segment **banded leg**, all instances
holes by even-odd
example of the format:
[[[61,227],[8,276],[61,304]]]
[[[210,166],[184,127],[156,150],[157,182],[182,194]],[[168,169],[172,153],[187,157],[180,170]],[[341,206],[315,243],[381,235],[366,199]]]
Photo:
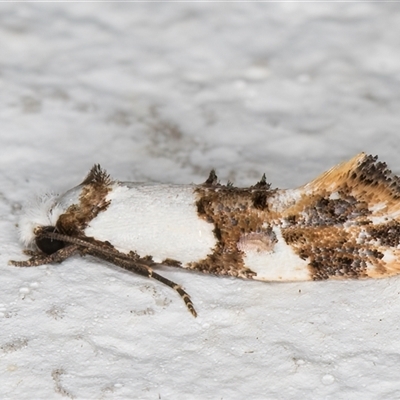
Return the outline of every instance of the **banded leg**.
[[[126,259],[126,255],[122,253],[124,257],[118,257],[116,254],[104,253],[96,249],[86,248],[85,253],[112,263],[124,269],[138,274],[150,278],[152,278],[170,287],[176,291],[180,296],[183,300],[188,309],[194,317],[197,317],[197,313],[194,307],[190,297],[188,293],[183,290],[181,286],[166,278],[153,271],[151,267],[135,260]],[[155,265],[157,263],[152,263]]]
[[[185,303],[187,307],[191,313],[194,317],[197,317],[197,313],[194,307],[190,297],[188,293],[183,290],[181,286],[160,275],[156,273],[150,268],[149,269],[149,277],[153,278],[175,290],[178,293]]]
[[[38,252],[29,252],[32,257],[26,261],[10,261],[9,264],[20,267],[29,267],[52,263],[60,263],[74,254],[89,255],[105,260],[119,266],[124,269],[156,280],[172,288],[178,293],[185,303],[188,309],[195,318],[197,314],[192,303],[189,295],[185,292],[181,286],[154,272],[151,266],[162,265],[153,262],[151,257],[140,258],[134,251],[128,254],[122,253],[106,243],[91,242],[80,238],[73,237],[55,232],[44,231],[37,236],[40,238],[46,238],[70,244],[49,255]]]
[[[70,245],[63,248],[54,253],[49,255],[39,252],[33,252],[29,251],[26,253],[32,256],[29,260],[23,261],[18,261],[10,260],[8,264],[18,267],[34,267],[46,264],[55,263],[60,263],[73,255],[79,253],[79,247],[76,245]]]

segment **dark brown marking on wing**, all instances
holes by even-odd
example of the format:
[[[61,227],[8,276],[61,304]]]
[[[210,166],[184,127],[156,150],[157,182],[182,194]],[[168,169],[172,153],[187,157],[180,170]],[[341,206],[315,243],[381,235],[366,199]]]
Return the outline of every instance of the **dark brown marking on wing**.
[[[372,223],[371,217],[386,216],[399,211],[400,187],[400,179],[389,170],[385,163],[377,162],[377,158],[360,154],[349,161],[335,167],[323,174],[305,187],[305,195],[289,210],[284,210],[284,227],[282,233],[286,243],[290,244],[301,258],[309,261],[310,272],[313,279],[344,278],[357,278],[386,276],[393,273],[395,266],[386,264],[383,260],[385,248],[396,249],[400,242],[400,224],[396,221],[390,221],[377,225]]]
[[[166,259],[165,259],[159,264],[175,267],[182,267],[182,263],[180,261],[168,258]]]
[[[189,264],[188,268],[205,273],[236,276],[246,278],[251,278],[257,274],[244,265],[243,257],[244,253],[239,248],[240,239],[246,234],[257,233],[261,236],[267,236],[271,234],[271,228],[266,217],[267,199],[273,192],[269,189],[264,177],[257,185],[244,189],[236,188],[230,185],[225,186],[217,184],[212,187],[200,184],[195,191],[199,197],[196,204],[199,217],[215,225],[214,234],[217,240],[217,244],[212,253],[202,260]]]
[[[338,193],[339,199],[332,199],[317,195],[313,198],[310,205],[305,207],[303,213],[294,220],[297,225],[319,226],[330,225],[341,225],[349,221],[354,221],[370,214],[366,203],[357,201],[357,199],[347,193]]]
[[[106,210],[110,202],[106,200],[107,194],[110,193],[112,181],[106,171],[102,170],[99,165],[95,165],[89,173],[82,183],[82,189],[78,204],[71,205],[64,214],[61,215],[58,220],[56,226],[57,230],[61,233],[72,236],[80,236],[91,220],[95,218],[99,213]]]
[[[266,180],[266,176],[264,173],[261,179],[257,184],[252,187],[253,191],[252,196],[253,206],[257,209],[261,210],[265,210],[267,207],[267,201],[269,193],[270,187],[271,186]]]
[[[397,176],[388,168],[386,163],[377,161],[377,156],[365,155],[364,159],[360,162],[358,166],[350,175],[350,179],[356,182],[358,181],[360,185],[371,188],[373,192],[379,192],[375,189],[384,188],[393,200],[400,200],[400,178]]]
[[[400,223],[394,220],[383,224],[372,225],[368,227],[367,231],[371,238],[379,242],[379,244],[383,246],[387,246],[395,248],[399,246],[400,242]]]
[[[340,226],[297,227],[293,226],[282,230],[282,234],[286,242],[291,245],[301,258],[309,261],[309,266],[312,279],[317,280],[333,278],[364,278],[368,276],[367,269],[369,263],[373,265],[381,265],[382,253],[376,249],[372,248],[370,243],[360,243],[355,236],[348,232]]]
[[[282,234],[287,244],[291,245],[297,254],[304,260],[308,260],[311,276],[315,280],[336,277],[346,277],[351,278],[367,276],[367,262],[376,263],[380,258],[368,253],[365,245],[357,242],[354,237],[354,229],[352,233],[346,231],[344,224],[351,224],[361,227],[371,222],[367,219],[370,214],[365,201],[359,201],[353,196],[343,190],[337,192],[334,199],[329,198],[328,193],[309,195],[302,212],[296,215],[289,215],[286,219],[286,227],[282,229]]]
[[[214,169],[213,168],[210,172],[209,176],[206,181],[205,180],[204,186],[217,186],[218,184],[218,178]]]
[[[107,172],[101,168],[100,164],[95,164],[89,172],[81,184],[82,185],[86,185],[93,184],[103,186],[109,186],[112,182],[112,180]]]

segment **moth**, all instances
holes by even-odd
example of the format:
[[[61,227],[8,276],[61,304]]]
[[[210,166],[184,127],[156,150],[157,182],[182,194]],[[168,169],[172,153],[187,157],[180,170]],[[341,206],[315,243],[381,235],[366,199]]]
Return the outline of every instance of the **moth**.
[[[172,288],[180,295],[193,316],[197,315],[189,295],[181,286],[161,276],[156,270],[161,266],[179,267],[204,273],[267,281],[298,281],[355,278],[384,278],[400,272],[400,179],[375,157],[361,153],[350,160],[334,167],[307,184],[296,189],[280,190],[271,188],[264,177],[253,186],[242,188],[220,184],[213,170],[204,184],[180,185],[122,182],[114,180],[98,165],[94,166],[81,184],[61,195],[45,195],[24,212],[20,221],[20,237],[31,258],[26,261],[9,261],[13,266],[28,267],[61,262],[74,255],[92,256],[143,276],[155,279]]]

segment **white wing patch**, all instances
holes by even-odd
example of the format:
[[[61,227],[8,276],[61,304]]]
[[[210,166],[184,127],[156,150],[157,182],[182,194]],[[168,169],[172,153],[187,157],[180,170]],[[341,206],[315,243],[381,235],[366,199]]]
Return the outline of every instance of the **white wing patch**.
[[[166,258],[177,260],[184,265],[206,257],[216,245],[216,239],[213,233],[214,226],[198,217],[195,205],[195,197],[193,193],[193,186],[153,185],[126,185],[122,183],[114,186],[107,198],[110,202],[106,212],[100,214],[90,222],[84,234],[102,241],[108,241],[121,252],[135,251],[141,256],[151,255],[156,262],[161,262]]]
[[[253,247],[244,248],[244,265],[249,268],[257,274],[252,279],[266,281],[299,281],[310,280],[310,272],[308,266],[308,262],[303,260],[293,251],[292,247],[286,244],[283,238],[279,226],[272,229],[276,236],[277,241],[273,249],[268,252],[262,252]]]

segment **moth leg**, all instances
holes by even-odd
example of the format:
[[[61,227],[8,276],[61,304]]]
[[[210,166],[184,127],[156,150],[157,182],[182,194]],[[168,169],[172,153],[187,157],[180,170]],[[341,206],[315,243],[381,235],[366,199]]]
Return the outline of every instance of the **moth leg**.
[[[70,243],[70,245],[61,249],[49,256],[38,257],[34,256],[30,260],[23,262],[10,261],[13,265],[22,266],[32,266],[41,265],[46,263],[59,262],[78,252],[81,255],[91,255],[121,267],[122,268],[150,278],[155,279],[173,289],[179,294],[194,317],[198,316],[197,315],[189,295],[183,290],[181,286],[163,277],[152,270],[151,266],[162,265],[154,262],[150,256],[142,258],[135,252],[132,251],[127,254],[123,253],[112,247],[111,243],[105,242],[87,241],[81,238],[72,237],[54,232],[49,232],[43,231],[40,237],[56,240],[63,242]],[[74,248],[69,255],[65,255],[61,252],[70,248]]]
[[[182,287],[174,282],[164,277],[153,271],[153,269],[145,265],[136,263],[129,263],[129,267],[123,267],[123,268],[147,277],[152,278],[168,286],[177,292],[183,300],[188,309],[194,317],[197,317],[197,313],[194,307],[190,297],[188,293],[184,291]]]
[[[79,252],[79,247],[76,245],[71,245],[61,249],[54,253],[49,255],[43,253],[37,252],[31,252],[30,250],[28,254],[33,256],[29,260],[23,261],[18,261],[10,260],[8,264],[19,267],[34,267],[46,264],[55,263],[59,263]]]
[[[141,259],[137,260],[135,258],[129,259],[124,253],[120,258],[116,253],[112,254],[108,252],[102,252],[101,249],[94,249],[89,247],[85,249],[85,253],[112,263],[124,269],[149,278],[152,278],[172,288],[178,293],[185,303],[188,309],[194,317],[197,317],[197,313],[190,298],[189,294],[184,291],[181,286],[154,272],[151,267],[141,262]]]
[[[170,287],[176,291],[178,293],[185,303],[187,307],[191,313],[194,317],[197,317],[197,313],[194,307],[190,297],[188,293],[184,291],[182,287],[179,285],[160,275],[156,273],[150,268],[148,266],[149,273],[148,277],[155,279],[164,284]]]
[[[32,257],[37,256],[39,255],[37,254],[42,254],[37,252],[39,251],[29,250],[31,249],[27,249],[23,250],[23,252],[24,254]]]

